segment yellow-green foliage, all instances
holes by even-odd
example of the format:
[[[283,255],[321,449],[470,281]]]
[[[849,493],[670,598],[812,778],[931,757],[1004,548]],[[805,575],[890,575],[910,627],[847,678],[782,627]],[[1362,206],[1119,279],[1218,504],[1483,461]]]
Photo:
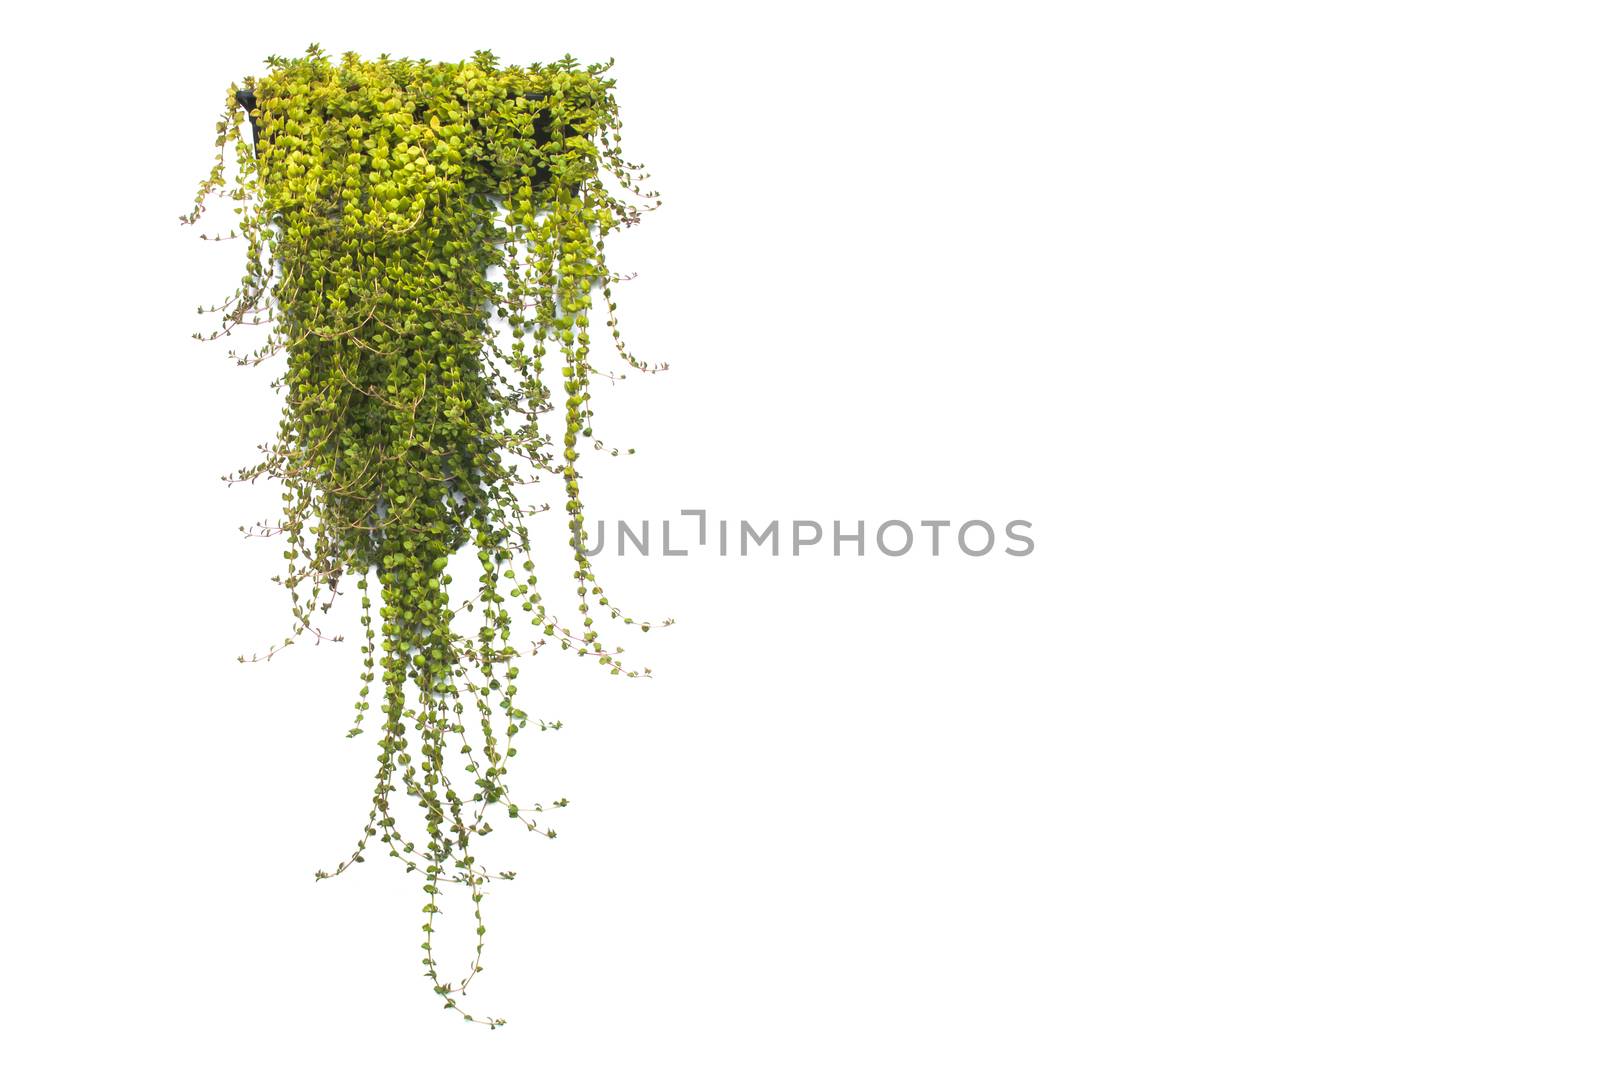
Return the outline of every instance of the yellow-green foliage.
[[[605,65],[502,66],[486,51],[458,64],[344,55],[336,64],[314,45],[302,59],[270,58],[268,75],[231,88],[217,137],[218,159],[185,221],[196,222],[214,193],[235,201],[234,237],[246,250],[242,283],[222,306],[218,338],[265,326],[265,342],[234,356],[247,365],[282,356],[284,408],[276,440],[234,480],[275,479],[282,484],[283,518],[249,532],[282,535],[294,624],[286,643],[327,639],[314,621],[353,583],[365,636],[354,736],[372,712],[381,732],[373,806],[354,852],[332,875],[360,861],[373,838],[425,882],[424,969],[446,1006],[472,1019],[456,1002],[480,967],[483,927],[480,904],[490,873],[472,853],[493,812],[553,838],[536,817],[545,806],[513,804],[504,777],[521,730],[560,728],[559,720],[533,719],[519,706],[516,659],[551,640],[631,676],[595,631],[596,613],[640,627],[608,603],[581,549],[583,509],[577,465],[580,444],[599,449],[590,429],[591,317],[600,314],[622,360],[648,371],[622,347],[602,241],[610,231],[633,222],[656,201],[620,154],[617,111]],[[515,491],[544,473],[562,480],[581,627],[559,622],[537,589],[527,508]],[[478,947],[464,979],[446,982],[434,961],[432,940],[440,890],[447,881],[464,884],[473,904]],[[477,564],[475,594],[457,599],[446,564],[464,547]],[[402,830],[397,789],[417,805],[422,835]],[[512,631],[513,603],[535,624],[520,646]]]

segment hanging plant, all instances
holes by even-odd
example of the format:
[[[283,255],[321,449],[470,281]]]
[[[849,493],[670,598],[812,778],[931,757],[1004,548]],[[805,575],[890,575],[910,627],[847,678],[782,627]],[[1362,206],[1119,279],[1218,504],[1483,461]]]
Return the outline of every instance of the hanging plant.
[[[214,195],[234,201],[233,229],[206,239],[241,239],[246,261],[239,288],[216,308],[221,325],[201,339],[232,338],[262,325],[264,338],[231,354],[244,366],[281,356],[283,408],[276,439],[230,481],[277,480],[282,490],[282,518],[244,529],[249,536],[282,536],[293,627],[265,658],[296,642],[333,640],[318,622],[352,586],[360,606],[362,675],[351,734],[377,733],[377,768],[370,812],[351,855],[319,880],[361,864],[375,841],[423,882],[422,967],[446,1008],[493,1028],[505,1021],[468,1014],[459,1001],[482,966],[484,887],[514,872],[492,872],[476,857],[477,841],[499,818],[554,839],[543,805],[514,802],[506,776],[523,731],[560,729],[560,720],[531,719],[519,698],[517,660],[550,642],[595,660],[612,674],[639,676],[597,632],[597,615],[648,631],[607,599],[583,550],[584,511],[578,463],[580,448],[610,450],[592,437],[591,379],[606,373],[591,367],[592,319],[599,316],[625,365],[652,372],[622,345],[603,239],[660,203],[621,154],[617,110],[606,65],[503,66],[487,51],[459,64],[346,55],[336,64],[314,45],[302,59],[269,58],[269,74],[231,87],[218,129],[216,162],[184,221],[195,224]],[[529,522],[537,512],[517,492],[542,474],[560,480],[579,622],[560,622],[539,588]],[[470,897],[477,944],[464,977],[446,981],[432,947],[442,891],[454,882]],[[518,609],[533,626],[522,639],[512,632]],[[476,590],[460,599],[454,583],[470,573]]]

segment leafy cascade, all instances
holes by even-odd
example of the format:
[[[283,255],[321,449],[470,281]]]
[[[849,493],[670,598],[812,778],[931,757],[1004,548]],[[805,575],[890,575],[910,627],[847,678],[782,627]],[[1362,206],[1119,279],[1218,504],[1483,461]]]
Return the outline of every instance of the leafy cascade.
[[[293,630],[265,659],[298,639],[331,640],[316,623],[351,580],[359,594],[363,669],[352,737],[375,719],[380,749],[371,809],[353,853],[323,879],[360,863],[374,838],[424,882],[423,968],[446,1008],[494,1028],[505,1020],[473,1016],[458,1001],[482,967],[484,888],[496,877],[473,854],[493,811],[547,837],[542,804],[518,807],[504,779],[521,731],[559,729],[560,721],[533,720],[519,705],[516,660],[553,640],[619,674],[635,675],[594,629],[597,614],[649,631],[609,603],[583,551],[579,445],[617,453],[593,438],[590,382],[605,373],[591,367],[591,319],[600,313],[623,362],[645,372],[665,368],[641,363],[621,342],[604,237],[660,204],[638,167],[624,161],[609,64],[580,66],[569,56],[551,65],[503,66],[488,51],[456,64],[344,55],[337,64],[315,45],[300,59],[268,58],[269,74],[231,87],[216,139],[217,159],[183,222],[196,223],[214,196],[234,200],[235,228],[206,238],[243,240],[246,266],[238,289],[209,312],[222,318],[210,340],[262,325],[260,346],[230,352],[244,366],[282,355],[286,369],[273,385],[286,397],[276,440],[229,481],[278,480],[282,489],[282,519],[245,529],[246,534],[283,537]],[[517,490],[545,474],[561,479],[581,627],[560,623],[539,592],[528,521],[540,508],[521,503]],[[466,976],[447,982],[434,958],[433,937],[444,884],[463,884],[472,902],[477,941]],[[449,562],[476,559],[476,593],[456,602]],[[418,806],[422,834],[402,828],[398,790]],[[536,626],[520,648],[513,634],[513,604]]]

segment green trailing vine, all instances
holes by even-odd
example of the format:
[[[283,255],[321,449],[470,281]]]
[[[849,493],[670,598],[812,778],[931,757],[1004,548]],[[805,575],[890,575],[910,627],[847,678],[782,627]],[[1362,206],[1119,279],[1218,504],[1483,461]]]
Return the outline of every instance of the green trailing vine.
[[[244,366],[282,357],[284,405],[275,440],[229,481],[275,480],[281,485],[282,518],[243,529],[250,536],[281,536],[293,626],[264,659],[297,642],[334,640],[318,622],[353,587],[363,636],[361,682],[350,736],[376,731],[379,749],[371,807],[353,852],[322,879],[361,864],[375,841],[423,882],[422,967],[446,1008],[494,1028],[505,1020],[468,1014],[459,1001],[482,966],[484,888],[512,871],[491,872],[477,857],[477,839],[492,831],[491,816],[553,839],[543,805],[514,802],[506,777],[524,731],[560,729],[560,719],[531,718],[518,692],[518,661],[550,642],[593,659],[612,674],[641,675],[600,639],[596,617],[650,630],[610,603],[584,554],[580,449],[610,449],[593,438],[591,381],[609,373],[591,366],[592,340],[602,324],[624,366],[653,372],[622,345],[604,237],[660,204],[639,168],[624,161],[609,64],[504,66],[488,51],[458,64],[345,55],[336,63],[314,45],[303,58],[270,58],[268,75],[230,87],[216,137],[217,159],[183,222],[196,223],[213,198],[231,201],[236,218],[228,231],[205,238],[243,241],[245,271],[230,298],[201,312],[221,316],[207,340],[266,333],[230,354]],[[560,480],[579,623],[564,624],[548,605],[535,571],[531,520],[542,508],[522,503],[518,490],[543,476]],[[464,977],[447,979],[434,955],[435,924],[450,884],[461,886],[471,902],[476,945]],[[533,625],[519,640],[512,623],[519,613]],[[457,597],[456,580],[476,582],[471,596]]]

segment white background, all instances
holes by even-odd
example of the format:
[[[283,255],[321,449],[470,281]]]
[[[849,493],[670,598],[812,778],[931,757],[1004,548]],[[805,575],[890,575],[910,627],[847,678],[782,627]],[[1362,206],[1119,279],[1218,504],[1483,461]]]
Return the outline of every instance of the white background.
[[[1541,3],[689,5],[661,3],[56,5],[10,13],[3,81],[5,640],[3,1031],[11,1062],[641,1064],[1592,1064],[1600,1060],[1600,726],[1600,508],[1600,92],[1591,7]],[[1031,557],[601,559],[606,587],[631,610],[680,623],[627,644],[658,678],[629,684],[570,658],[539,657],[524,689],[570,728],[526,744],[516,782],[525,795],[571,796],[556,842],[499,833],[486,856],[522,876],[489,896],[487,967],[469,1000],[513,1023],[491,1034],[447,1016],[419,973],[419,888],[387,860],[319,885],[310,874],[346,855],[366,809],[373,739],[343,740],[358,673],[356,644],[294,649],[263,668],[233,662],[285,629],[275,542],[241,541],[236,527],[274,513],[273,490],[223,488],[277,421],[268,367],[247,372],[187,336],[238,275],[237,245],[205,246],[176,224],[208,162],[227,84],[315,40],[329,49],[455,59],[488,47],[509,61],[614,57],[630,155],[651,165],[667,206],[613,242],[627,334],[640,355],[674,368],[597,396],[601,433],[640,455],[588,463],[593,516],[643,520],[698,506],[728,518],[1032,520]]]

